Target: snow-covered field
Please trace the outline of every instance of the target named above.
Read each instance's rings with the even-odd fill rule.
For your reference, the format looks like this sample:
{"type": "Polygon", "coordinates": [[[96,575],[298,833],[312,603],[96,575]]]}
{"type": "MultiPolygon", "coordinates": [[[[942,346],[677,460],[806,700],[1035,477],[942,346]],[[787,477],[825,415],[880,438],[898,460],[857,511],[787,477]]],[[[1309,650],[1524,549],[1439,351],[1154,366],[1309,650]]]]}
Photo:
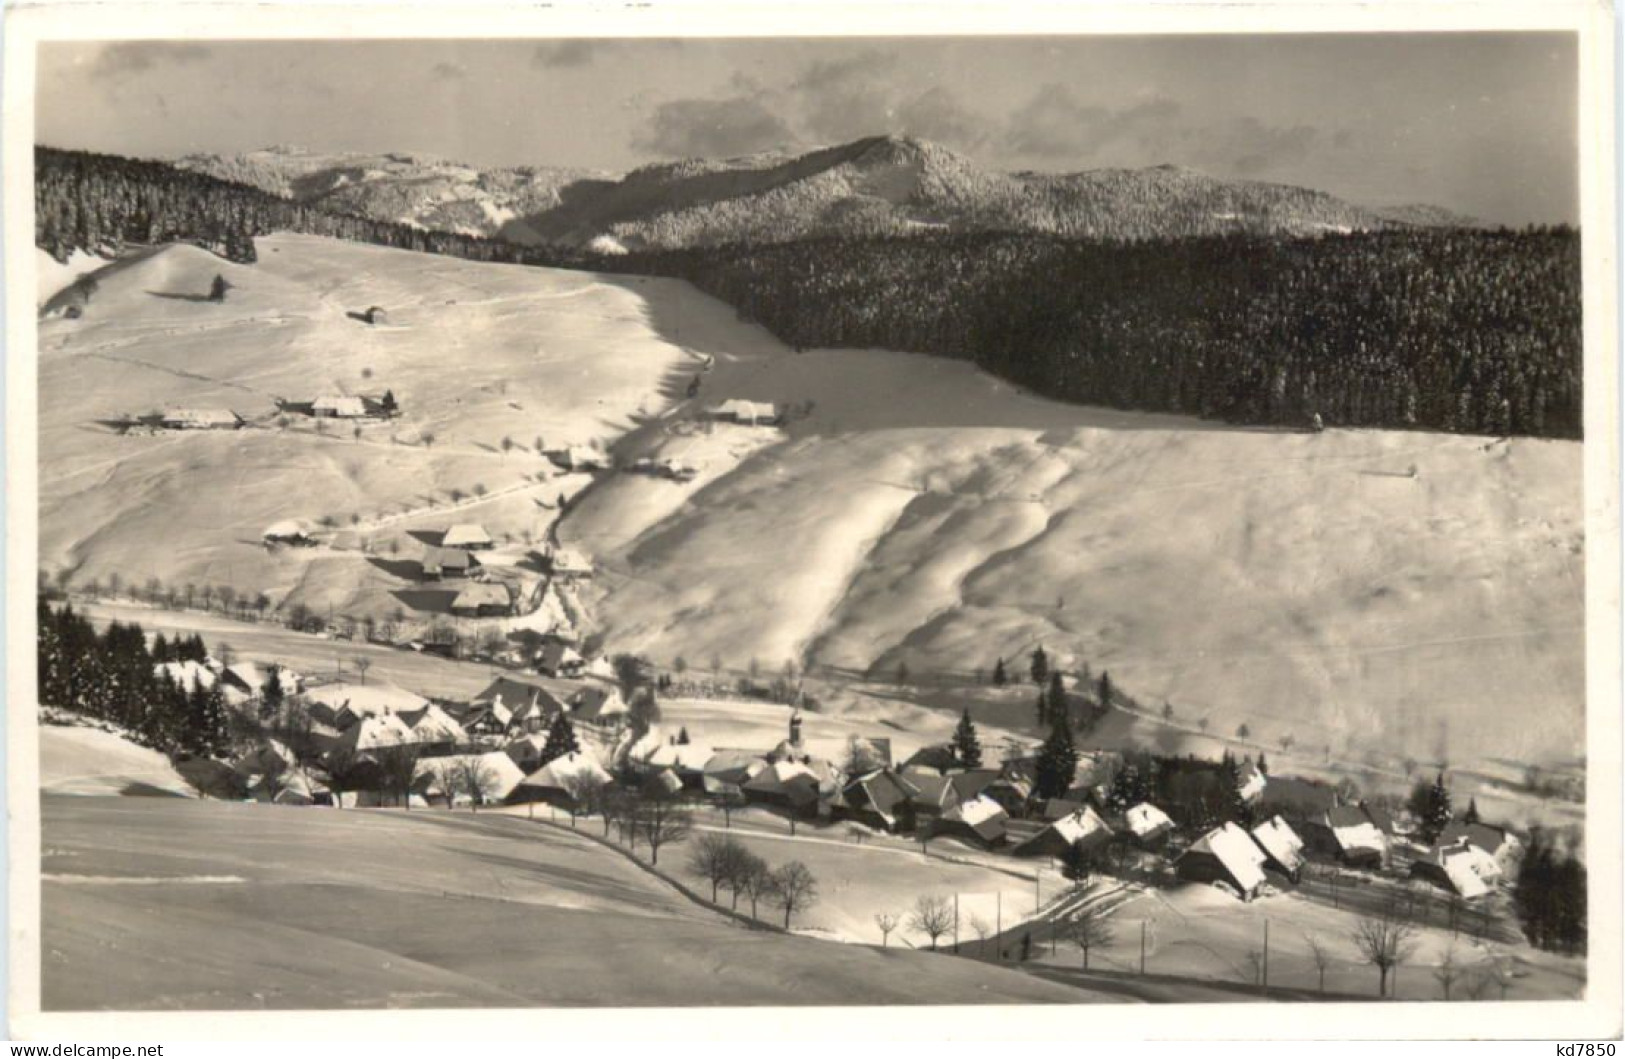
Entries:
{"type": "Polygon", "coordinates": [[[917,703],[940,677],[968,677],[1041,644],[1065,662],[1084,661],[1154,708],[1169,700],[1187,729],[1276,749],[1286,739],[1345,760],[1381,752],[1427,760],[1573,760],[1583,742],[1580,445],[1374,430],[1295,434],[1072,406],[1032,398],[962,363],[882,351],[792,351],[681,282],[488,265],[296,236],[260,239],[258,265],[232,266],[191,248],[171,248],[108,276],[84,319],[41,325],[42,559],[89,577],[229,584],[325,610],[385,612],[411,599],[412,532],[478,518],[496,535],[543,536],[561,491],[578,501],[558,530],[601,564],[586,604],[612,649],[742,669],[754,657],[768,674],[794,658],[819,676],[890,676],[903,661],[921,686],[895,696],[917,703]],[[399,422],[326,436],[270,423],[270,397],[388,388],[405,409],[399,422]],[[700,465],[690,484],[627,473],[559,480],[532,448],[537,434],[551,447],[593,440],[615,445],[617,458],[673,457],[700,465]],[[266,430],[121,438],[95,424],[114,413],[175,404],[230,407],[265,418],[266,430]],[[255,541],[278,518],[325,516],[358,522],[375,555],[326,548],[268,556],[255,541]],[[793,406],[783,428],[705,424],[698,408],[734,396],[793,406]],[[217,271],[237,286],[223,305],[161,295],[201,293],[217,271]],[[377,304],[390,311],[389,326],[371,329],[344,315],[377,304]],[[488,494],[451,513],[450,489],[488,494]]]}
{"type": "Polygon", "coordinates": [[[177,800],[44,797],[42,984],[46,1010],[340,1009],[345,1008],[990,1003],[1088,1002],[1106,997],[1017,973],[909,951],[840,945],[747,929],[688,901],[669,885],[587,838],[537,822],[488,814],[326,810],[177,800]]]}
{"type": "Polygon", "coordinates": [[[137,745],[114,731],[101,728],[42,724],[39,729],[39,786],[43,793],[73,795],[108,795],[145,794],[190,797],[194,791],[162,752],[137,745]]]}

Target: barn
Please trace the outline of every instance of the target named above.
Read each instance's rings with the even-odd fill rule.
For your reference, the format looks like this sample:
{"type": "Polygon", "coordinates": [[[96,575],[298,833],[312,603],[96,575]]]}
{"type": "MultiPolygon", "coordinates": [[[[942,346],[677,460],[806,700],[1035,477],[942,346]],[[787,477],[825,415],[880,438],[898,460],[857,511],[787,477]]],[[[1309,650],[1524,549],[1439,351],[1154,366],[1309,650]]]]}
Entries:
{"type": "Polygon", "coordinates": [[[320,396],[312,404],[312,415],[319,418],[365,418],[369,414],[364,400],[357,396],[320,396]]]}
{"type": "Polygon", "coordinates": [[[311,535],[308,524],[301,521],[289,519],[277,522],[263,531],[261,540],[267,548],[279,546],[293,546],[300,547],[313,546],[316,542],[311,535]]]}
{"type": "Polygon", "coordinates": [[[707,413],[710,418],[720,421],[752,426],[777,424],[781,418],[781,414],[774,404],[735,398],[725,401],[708,409],[707,413]]]}
{"type": "Polygon", "coordinates": [[[242,416],[228,409],[174,409],[164,411],[159,418],[159,426],[165,429],[177,430],[239,429],[246,423],[242,416]]]}
{"type": "Polygon", "coordinates": [[[1074,812],[1052,822],[1037,834],[1016,846],[1011,852],[1015,856],[1038,856],[1061,857],[1074,845],[1081,844],[1086,851],[1096,850],[1110,843],[1113,835],[1112,829],[1091,807],[1083,806],[1074,812]]]}
{"type": "Polygon", "coordinates": [[[1290,827],[1281,816],[1277,815],[1252,829],[1252,836],[1267,857],[1265,866],[1278,872],[1295,883],[1300,879],[1304,861],[1304,842],[1290,827]]]}

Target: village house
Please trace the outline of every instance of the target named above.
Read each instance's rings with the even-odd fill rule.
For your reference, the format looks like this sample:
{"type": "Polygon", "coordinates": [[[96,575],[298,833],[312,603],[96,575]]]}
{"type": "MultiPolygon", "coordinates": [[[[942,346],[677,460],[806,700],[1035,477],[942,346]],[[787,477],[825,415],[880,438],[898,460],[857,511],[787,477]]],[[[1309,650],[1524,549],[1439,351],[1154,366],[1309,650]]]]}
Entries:
{"type": "MultiPolygon", "coordinates": [[[[222,668],[218,675],[223,684],[254,701],[261,699],[270,674],[269,667],[263,667],[253,661],[238,661],[222,668]]],[[[278,689],[285,698],[300,694],[303,688],[303,679],[297,672],[282,666],[276,668],[278,689]]]]}
{"type": "Polygon", "coordinates": [[[466,618],[508,616],[513,613],[513,601],[509,585],[499,582],[474,582],[464,587],[452,601],[449,608],[454,615],[466,618]]]}
{"type": "Polygon", "coordinates": [[[219,679],[217,673],[204,663],[193,660],[156,663],[154,667],[154,676],[165,674],[180,688],[189,691],[199,688],[206,690],[212,689],[219,679]]]}
{"type": "Polygon", "coordinates": [[[1137,845],[1148,850],[1163,847],[1174,830],[1174,824],[1170,817],[1158,807],[1148,802],[1142,802],[1125,810],[1123,823],[1137,845]]]}
{"type": "Polygon", "coordinates": [[[731,798],[743,798],[743,785],[769,765],[763,756],[751,751],[734,749],[717,751],[706,763],[704,769],[703,787],[706,794],[716,797],[731,798]]]}
{"type": "Polygon", "coordinates": [[[1245,901],[1255,898],[1266,883],[1264,868],[1267,857],[1246,831],[1234,823],[1228,822],[1221,827],[1211,830],[1175,860],[1176,875],[1185,880],[1208,884],[1219,884],[1245,901]]]}
{"type": "Polygon", "coordinates": [[[1446,826],[1440,833],[1437,841],[1440,846],[1461,843],[1471,845],[1493,858],[1503,873],[1510,872],[1522,854],[1522,843],[1510,830],[1488,824],[1456,821],[1446,826]]]}
{"type": "Polygon", "coordinates": [[[1111,843],[1113,831],[1092,807],[1084,806],[1071,814],[1051,822],[1037,834],[1016,845],[1011,852],[1015,857],[1044,856],[1060,858],[1072,847],[1080,845],[1087,853],[1098,850],[1111,843]]]}
{"type": "Polygon", "coordinates": [[[848,781],[832,803],[832,818],[849,819],[878,830],[896,832],[912,830],[915,822],[909,802],[919,791],[898,773],[889,768],[881,768],[848,781]]]}
{"type": "Polygon", "coordinates": [[[1310,851],[1335,858],[1346,866],[1357,868],[1380,868],[1386,861],[1389,847],[1387,838],[1361,805],[1338,805],[1306,821],[1302,828],[1302,835],[1310,851]]]}
{"type": "Polygon", "coordinates": [[[586,472],[612,469],[614,465],[612,457],[598,448],[587,445],[572,445],[562,449],[553,451],[548,453],[549,458],[563,470],[574,472],[586,472]]]}
{"type": "Polygon", "coordinates": [[[513,731],[535,732],[547,726],[555,715],[567,712],[567,705],[546,688],[514,676],[501,675],[471,700],[470,708],[464,719],[465,727],[483,734],[501,735],[513,731]]]}
{"type": "Polygon", "coordinates": [[[494,541],[481,524],[464,523],[453,525],[446,530],[440,543],[440,547],[448,549],[458,549],[466,551],[487,550],[494,548],[494,541]]]}
{"type": "Polygon", "coordinates": [[[439,580],[445,578],[466,578],[481,566],[478,559],[471,551],[455,548],[429,546],[420,562],[422,578],[426,580],[439,580]]]}
{"type": "Polygon", "coordinates": [[[1299,881],[1304,863],[1304,842],[1290,827],[1281,816],[1277,815],[1253,828],[1252,836],[1266,856],[1266,867],[1276,871],[1294,883],[1299,881]]]}
{"type": "Polygon", "coordinates": [[[1410,864],[1409,877],[1425,881],[1467,899],[1479,898],[1489,894],[1502,876],[1501,866],[1492,855],[1467,840],[1459,838],[1448,842],[1440,842],[1410,864]]]}
{"type": "Polygon", "coordinates": [[[629,759],[634,771],[641,774],[647,774],[670,771],[680,779],[685,787],[703,791],[706,765],[715,755],[715,751],[710,747],[695,743],[681,744],[667,741],[650,747],[634,748],[629,759]]]}
{"type": "Polygon", "coordinates": [[[924,826],[929,837],[953,838],[979,848],[990,848],[1004,843],[1009,816],[994,799],[978,795],[962,801],[957,801],[945,808],[935,820],[924,826]]]}

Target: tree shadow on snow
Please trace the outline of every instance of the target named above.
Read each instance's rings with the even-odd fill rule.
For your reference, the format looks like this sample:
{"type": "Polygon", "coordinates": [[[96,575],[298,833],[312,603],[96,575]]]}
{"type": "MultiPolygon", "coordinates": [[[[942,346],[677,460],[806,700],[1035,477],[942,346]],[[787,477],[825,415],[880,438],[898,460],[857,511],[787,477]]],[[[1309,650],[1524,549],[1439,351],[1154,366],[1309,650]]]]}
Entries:
{"type": "Polygon", "coordinates": [[[395,577],[405,580],[414,582],[423,581],[421,562],[414,559],[403,559],[385,558],[377,556],[367,556],[368,562],[375,567],[395,577]]]}
{"type": "Polygon", "coordinates": [[[421,612],[441,614],[449,614],[451,604],[459,594],[457,590],[433,589],[397,589],[390,593],[405,606],[421,612]]]}
{"type": "Polygon", "coordinates": [[[158,298],[198,303],[206,303],[212,300],[208,294],[200,294],[180,292],[149,291],[144,292],[150,296],[158,298]]]}

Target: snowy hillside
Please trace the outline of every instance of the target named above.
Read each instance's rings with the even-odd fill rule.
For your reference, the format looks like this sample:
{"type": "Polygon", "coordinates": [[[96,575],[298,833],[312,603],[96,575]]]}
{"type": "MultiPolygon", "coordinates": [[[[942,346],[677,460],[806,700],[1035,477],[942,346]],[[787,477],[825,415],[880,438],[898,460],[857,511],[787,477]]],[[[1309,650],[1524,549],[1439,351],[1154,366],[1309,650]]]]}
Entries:
{"type": "Polygon", "coordinates": [[[42,792],[52,794],[101,796],[131,794],[153,794],[191,797],[194,791],[163,753],[135,744],[108,726],[65,726],[43,723],[39,729],[39,787],[42,792]]]}
{"type": "Polygon", "coordinates": [[[88,578],[222,585],[342,613],[385,613],[410,601],[419,546],[409,532],[477,518],[496,536],[545,538],[561,492],[575,500],[559,531],[599,567],[584,603],[613,650],[776,671],[789,658],[831,674],[889,678],[901,661],[920,681],[969,676],[1042,643],[1053,656],[1102,669],[1152,709],[1170,700],[1184,725],[1228,737],[1241,728],[1273,753],[1283,739],[1353,757],[1369,750],[1427,758],[1572,758],[1582,745],[1581,447],[1575,443],[1383,431],[1275,432],[1072,406],[1031,398],[961,362],[878,351],[790,351],[728,307],[673,281],[486,265],[303,237],[260,239],[258,266],[229,266],[196,249],[172,248],[107,277],[84,319],[42,323],[42,560],[88,578]],[[361,432],[277,426],[270,397],[384,389],[401,400],[403,418],[361,432]],[[114,413],[170,404],[232,407],[256,422],[244,431],[122,437],[96,424],[114,413]],[[613,445],[622,466],[641,456],[693,464],[693,482],[622,473],[560,475],[532,449],[539,434],[549,447],[594,440],[613,445]],[[354,546],[266,554],[257,534],[277,519],[329,517],[354,546]],[[777,402],[791,411],[782,428],[707,423],[700,409],[728,397],[777,402]],[[219,271],[237,287],[223,305],[185,300],[219,271]],[[376,304],[389,310],[389,325],[370,328],[344,315],[376,304]]]}

